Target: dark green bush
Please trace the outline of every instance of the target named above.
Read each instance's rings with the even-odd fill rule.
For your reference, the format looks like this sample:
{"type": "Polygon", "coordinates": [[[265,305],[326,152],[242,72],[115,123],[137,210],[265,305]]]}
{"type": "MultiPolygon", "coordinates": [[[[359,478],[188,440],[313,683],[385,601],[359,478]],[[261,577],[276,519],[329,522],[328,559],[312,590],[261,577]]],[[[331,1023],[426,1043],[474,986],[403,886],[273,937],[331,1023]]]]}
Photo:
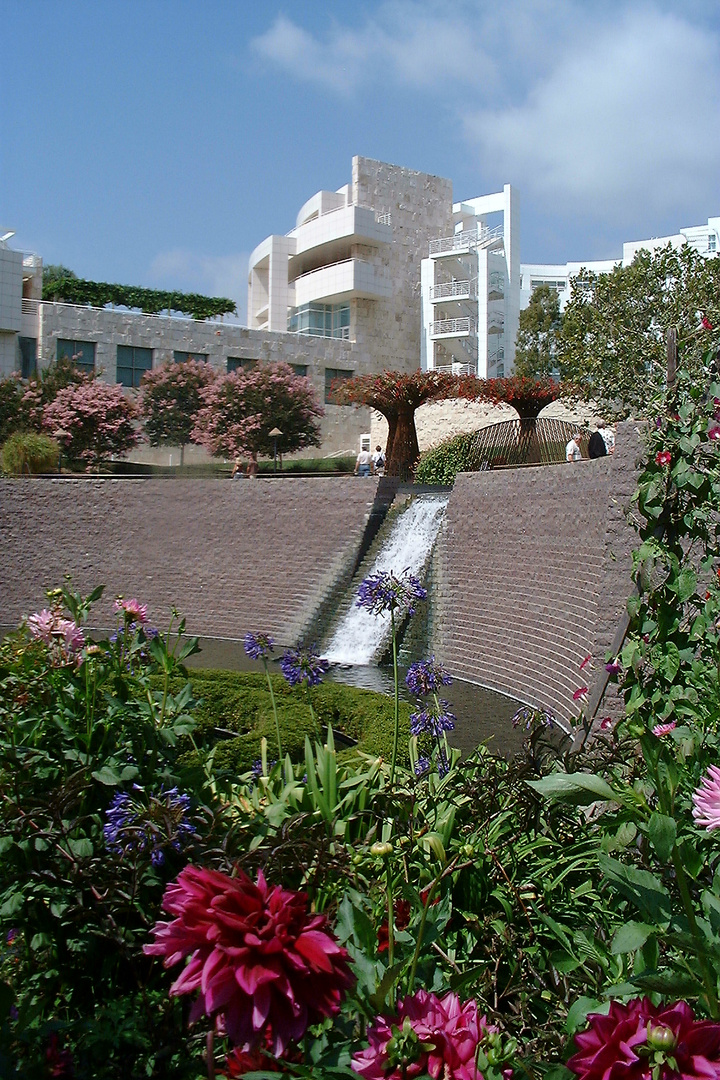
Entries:
{"type": "Polygon", "coordinates": [[[27,474],[36,474],[57,471],[58,467],[60,450],[57,442],[48,436],[31,432],[15,432],[4,442],[1,453],[2,467],[5,473],[16,475],[27,474]]]}
{"type": "Polygon", "coordinates": [[[469,471],[477,467],[470,462],[471,445],[476,433],[461,433],[422,453],[415,472],[415,484],[432,484],[453,485],[458,472],[469,471]]]}

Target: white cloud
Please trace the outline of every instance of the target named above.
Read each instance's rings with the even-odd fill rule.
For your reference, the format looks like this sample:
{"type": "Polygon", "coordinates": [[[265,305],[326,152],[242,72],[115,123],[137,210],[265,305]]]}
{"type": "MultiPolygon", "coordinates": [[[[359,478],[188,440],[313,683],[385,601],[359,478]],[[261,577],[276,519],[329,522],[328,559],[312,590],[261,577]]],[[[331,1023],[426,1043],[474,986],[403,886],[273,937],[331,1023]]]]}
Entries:
{"type": "Polygon", "coordinates": [[[236,302],[239,322],[246,324],[248,262],[249,254],[244,252],[222,256],[208,256],[181,249],[175,249],[157,255],[152,261],[149,272],[151,278],[159,287],[192,291],[207,295],[227,297],[236,302]]]}
{"type": "Polygon", "coordinates": [[[500,108],[483,107],[465,116],[465,130],[470,141],[514,183],[535,194],[569,201],[586,213],[628,216],[644,206],[659,212],[703,199],[717,199],[717,176],[720,165],[720,60],[717,37],[674,16],[651,8],[640,8],[572,43],[551,71],[530,88],[521,104],[500,108]]]}

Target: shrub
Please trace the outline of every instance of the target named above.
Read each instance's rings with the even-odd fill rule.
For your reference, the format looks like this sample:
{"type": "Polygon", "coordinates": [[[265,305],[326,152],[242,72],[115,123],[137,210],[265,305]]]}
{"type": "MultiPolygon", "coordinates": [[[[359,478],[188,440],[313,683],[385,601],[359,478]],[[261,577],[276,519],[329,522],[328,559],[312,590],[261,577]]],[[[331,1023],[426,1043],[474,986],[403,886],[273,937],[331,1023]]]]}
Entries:
{"type": "Polygon", "coordinates": [[[120,385],[110,385],[95,379],[85,383],[60,390],[54,400],[44,408],[43,425],[47,430],[55,433],[62,431],[62,445],[70,460],[87,467],[98,464],[102,459],[113,454],[123,454],[141,441],[134,425],[135,411],[134,405],[125,396],[120,385]]]}
{"type": "Polygon", "coordinates": [[[458,472],[468,471],[473,468],[470,461],[472,442],[476,433],[461,433],[422,453],[415,472],[415,482],[421,484],[439,484],[451,486],[454,482],[458,472]]]}
{"type": "Polygon", "coordinates": [[[10,474],[35,474],[56,471],[58,467],[60,450],[58,443],[50,437],[32,432],[16,432],[7,439],[2,447],[2,463],[3,471],[10,474]]]}

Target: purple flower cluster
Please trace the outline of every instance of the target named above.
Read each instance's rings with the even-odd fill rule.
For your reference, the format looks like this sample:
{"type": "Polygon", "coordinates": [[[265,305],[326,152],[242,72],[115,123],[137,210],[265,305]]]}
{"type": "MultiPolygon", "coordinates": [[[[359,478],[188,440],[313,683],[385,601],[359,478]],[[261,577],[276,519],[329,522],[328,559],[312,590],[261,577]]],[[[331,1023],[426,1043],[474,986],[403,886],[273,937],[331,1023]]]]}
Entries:
{"type": "Polygon", "coordinates": [[[109,642],[118,649],[120,659],[131,672],[137,667],[149,663],[151,659],[151,655],[145,644],[160,635],[158,629],[147,625],[140,621],[127,621],[116,630],[109,638],[109,642]]]}
{"type": "Polygon", "coordinates": [[[556,723],[555,718],[552,713],[544,709],[525,706],[518,710],[512,718],[512,724],[513,728],[523,727],[528,731],[536,727],[545,727],[552,728],[556,723]]]}
{"type": "Polygon", "coordinates": [[[427,591],[422,587],[418,578],[406,571],[398,578],[391,572],[380,571],[365,578],[359,588],[356,604],[376,615],[401,609],[411,616],[415,613],[417,602],[427,598],[427,591]]]}
{"type": "Polygon", "coordinates": [[[244,640],[244,648],[246,653],[251,659],[258,660],[267,660],[274,649],[274,639],[265,633],[247,633],[244,640]]]}
{"type": "Polygon", "coordinates": [[[410,718],[410,730],[412,735],[417,736],[427,733],[435,738],[440,738],[444,732],[454,730],[456,718],[454,714],[449,711],[449,702],[435,696],[435,700],[431,703],[426,705],[420,710],[412,714],[410,718]]]}
{"type": "Polygon", "coordinates": [[[151,795],[145,801],[143,789],[134,784],[135,796],[127,792],[116,792],[106,813],[106,823],[103,830],[106,844],[109,850],[120,855],[132,852],[149,851],[152,865],[158,867],[163,866],[167,847],[179,853],[196,834],[196,829],[187,816],[191,808],[190,796],[178,791],[177,787],[166,790],[162,786],[157,796],[151,795]]]}
{"type": "Polygon", "coordinates": [[[281,666],[282,674],[291,686],[296,686],[304,683],[307,687],[318,685],[329,668],[328,660],[323,659],[312,649],[301,645],[296,648],[287,650],[281,660],[281,666]]]}
{"type": "Polygon", "coordinates": [[[446,672],[441,663],[436,661],[433,655],[429,660],[419,661],[412,664],[408,670],[405,681],[409,691],[419,697],[424,697],[431,693],[439,693],[442,686],[451,685],[452,677],[446,672]]]}

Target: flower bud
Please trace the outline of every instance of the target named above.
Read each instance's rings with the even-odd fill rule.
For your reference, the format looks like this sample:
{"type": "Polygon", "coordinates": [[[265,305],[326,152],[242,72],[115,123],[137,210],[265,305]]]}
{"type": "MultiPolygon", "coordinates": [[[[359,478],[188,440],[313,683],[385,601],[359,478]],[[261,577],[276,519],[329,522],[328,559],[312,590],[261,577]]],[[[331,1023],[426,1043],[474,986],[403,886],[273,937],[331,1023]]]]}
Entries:
{"type": "Polygon", "coordinates": [[[371,854],[377,857],[384,857],[390,855],[393,850],[393,845],[389,842],[374,842],[370,849],[371,854]]]}
{"type": "Polygon", "coordinates": [[[663,1025],[652,1026],[648,1023],[647,1038],[647,1042],[649,1047],[655,1050],[662,1051],[669,1051],[675,1048],[677,1041],[675,1033],[669,1028],[663,1025]]]}

